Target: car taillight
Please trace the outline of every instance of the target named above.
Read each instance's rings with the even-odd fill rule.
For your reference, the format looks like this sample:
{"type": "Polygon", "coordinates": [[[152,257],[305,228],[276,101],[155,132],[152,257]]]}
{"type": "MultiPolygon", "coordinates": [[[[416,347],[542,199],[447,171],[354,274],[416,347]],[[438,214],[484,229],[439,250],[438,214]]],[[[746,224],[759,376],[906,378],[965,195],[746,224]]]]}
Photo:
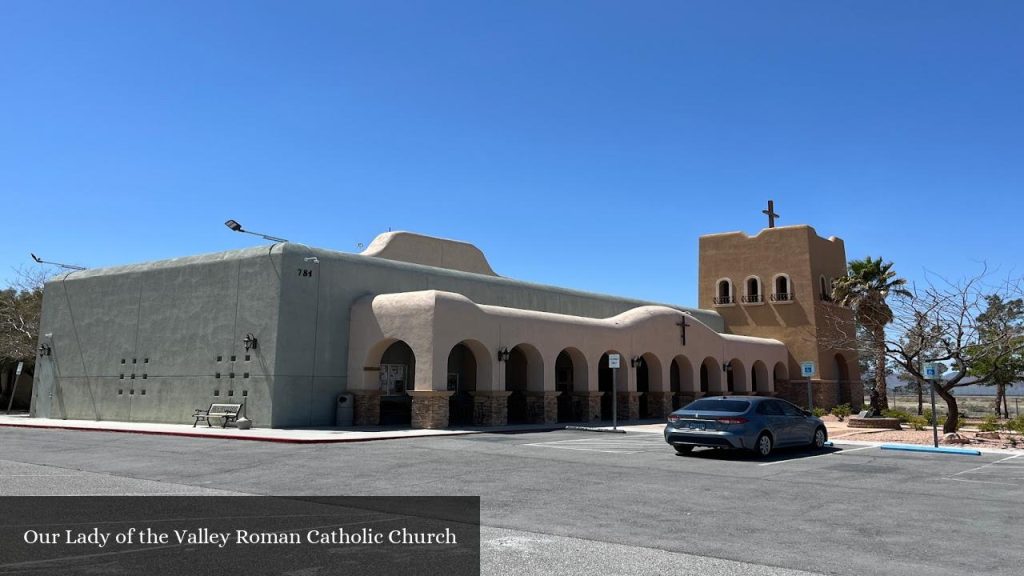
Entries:
{"type": "Polygon", "coordinates": [[[675,414],[670,414],[668,417],[668,421],[673,423],[678,421],[682,419],[682,416],[675,414]]]}
{"type": "Polygon", "coordinates": [[[749,421],[748,419],[741,417],[728,417],[726,418],[720,418],[716,419],[717,422],[723,424],[743,424],[749,421]]]}

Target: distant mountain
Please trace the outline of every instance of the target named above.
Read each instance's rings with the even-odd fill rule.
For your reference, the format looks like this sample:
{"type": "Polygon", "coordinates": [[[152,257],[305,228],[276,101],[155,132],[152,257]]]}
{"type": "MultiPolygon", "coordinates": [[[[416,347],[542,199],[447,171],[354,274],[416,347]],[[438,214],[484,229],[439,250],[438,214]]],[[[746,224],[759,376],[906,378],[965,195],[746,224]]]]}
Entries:
{"type": "MultiPolygon", "coordinates": [[[[968,385],[955,387],[953,391],[955,396],[995,396],[996,390],[994,386],[978,385],[966,384],[968,385]]],[[[908,386],[909,382],[901,380],[895,376],[889,376],[887,379],[887,387],[891,394],[898,387],[908,386]]],[[[1007,396],[1015,396],[1024,397],[1024,382],[1018,382],[1006,389],[1007,396]]],[[[963,380],[965,382],[974,382],[976,379],[968,377],[963,380]]]]}

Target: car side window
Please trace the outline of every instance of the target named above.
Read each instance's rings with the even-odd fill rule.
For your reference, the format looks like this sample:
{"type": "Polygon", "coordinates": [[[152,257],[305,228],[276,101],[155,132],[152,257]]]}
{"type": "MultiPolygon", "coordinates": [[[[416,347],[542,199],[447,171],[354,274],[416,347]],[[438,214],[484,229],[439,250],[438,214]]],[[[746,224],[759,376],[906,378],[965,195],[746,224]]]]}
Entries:
{"type": "Polygon", "coordinates": [[[758,413],[765,415],[783,415],[783,411],[781,407],[779,402],[774,400],[770,400],[762,403],[759,408],[758,413]]]}
{"type": "Polygon", "coordinates": [[[801,409],[789,403],[785,402],[778,402],[783,410],[786,416],[794,416],[803,417],[804,415],[801,409]]]}

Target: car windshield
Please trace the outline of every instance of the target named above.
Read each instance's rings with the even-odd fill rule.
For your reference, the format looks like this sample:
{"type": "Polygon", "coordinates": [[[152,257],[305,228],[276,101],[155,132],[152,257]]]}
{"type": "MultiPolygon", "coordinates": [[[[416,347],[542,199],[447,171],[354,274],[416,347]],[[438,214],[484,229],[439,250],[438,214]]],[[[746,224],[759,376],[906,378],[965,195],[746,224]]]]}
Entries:
{"type": "Polygon", "coordinates": [[[687,411],[714,412],[719,412],[742,413],[747,411],[750,405],[748,401],[715,399],[699,399],[683,408],[687,411]]]}

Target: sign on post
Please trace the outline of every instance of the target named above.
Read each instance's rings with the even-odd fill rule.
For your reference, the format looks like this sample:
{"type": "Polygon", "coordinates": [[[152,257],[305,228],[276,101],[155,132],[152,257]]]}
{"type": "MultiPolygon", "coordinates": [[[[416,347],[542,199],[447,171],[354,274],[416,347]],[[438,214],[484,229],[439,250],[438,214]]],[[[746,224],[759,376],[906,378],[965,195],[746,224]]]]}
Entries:
{"type": "Polygon", "coordinates": [[[810,378],[816,374],[816,367],[815,362],[811,361],[805,361],[800,364],[801,368],[801,376],[805,378],[810,378]]]}
{"type": "Polygon", "coordinates": [[[923,375],[926,380],[939,380],[944,372],[946,367],[940,363],[925,363],[923,367],[923,375]]]}
{"type": "Polygon", "coordinates": [[[7,414],[9,415],[11,411],[13,404],[18,383],[23,370],[23,362],[18,362],[16,369],[16,373],[10,394],[10,397],[7,409],[7,414]]]}
{"type": "Polygon", "coordinates": [[[608,362],[609,368],[620,368],[620,354],[609,354],[608,358],[608,362]]]}

